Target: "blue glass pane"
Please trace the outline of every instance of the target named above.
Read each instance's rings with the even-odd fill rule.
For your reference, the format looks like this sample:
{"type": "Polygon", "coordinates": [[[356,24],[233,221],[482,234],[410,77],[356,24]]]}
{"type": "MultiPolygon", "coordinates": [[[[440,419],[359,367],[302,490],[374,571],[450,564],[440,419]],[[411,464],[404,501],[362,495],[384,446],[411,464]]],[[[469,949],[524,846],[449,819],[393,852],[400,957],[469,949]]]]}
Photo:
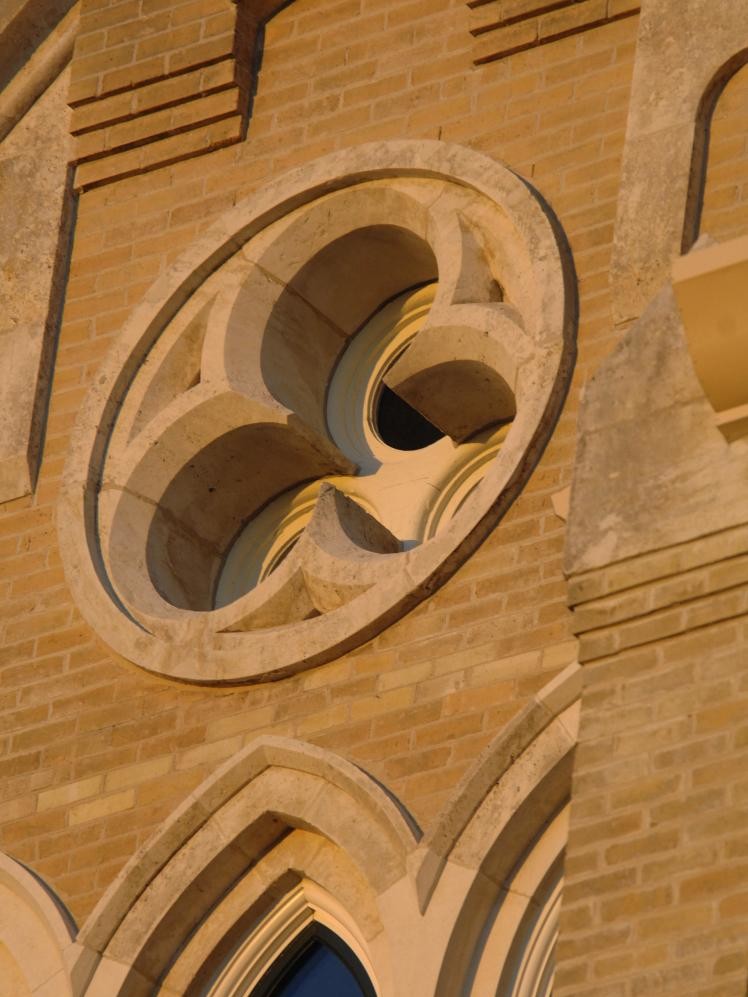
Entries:
{"type": "Polygon", "coordinates": [[[285,979],[277,989],[273,990],[272,997],[364,997],[363,992],[352,973],[335,952],[326,945],[315,942],[302,957],[296,965],[290,977],[285,979]]]}

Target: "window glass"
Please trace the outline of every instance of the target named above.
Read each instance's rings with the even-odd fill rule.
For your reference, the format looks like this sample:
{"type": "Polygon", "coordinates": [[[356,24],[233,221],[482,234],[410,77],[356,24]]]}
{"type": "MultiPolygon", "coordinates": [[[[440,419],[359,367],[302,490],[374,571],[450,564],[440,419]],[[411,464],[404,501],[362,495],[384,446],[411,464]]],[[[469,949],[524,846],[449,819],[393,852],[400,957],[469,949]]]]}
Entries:
{"type": "Polygon", "coordinates": [[[268,997],[367,997],[353,973],[333,949],[319,941],[314,941],[302,950],[300,954],[292,963],[289,969],[268,993],[268,997]]]}
{"type": "Polygon", "coordinates": [[[272,992],[272,997],[321,997],[327,993],[336,997],[363,997],[363,993],[353,975],[338,956],[327,946],[317,942],[310,946],[292,968],[290,976],[281,982],[272,992]]]}

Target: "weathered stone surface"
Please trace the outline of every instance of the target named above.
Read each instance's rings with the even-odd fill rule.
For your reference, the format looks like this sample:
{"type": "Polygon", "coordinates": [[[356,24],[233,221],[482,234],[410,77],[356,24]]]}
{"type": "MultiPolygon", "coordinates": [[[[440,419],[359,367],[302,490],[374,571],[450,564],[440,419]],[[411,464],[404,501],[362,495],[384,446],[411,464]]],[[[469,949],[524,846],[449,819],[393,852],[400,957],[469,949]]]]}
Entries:
{"type": "Polygon", "coordinates": [[[621,181],[611,274],[615,321],[624,322],[639,316],[669,275],[672,260],[690,247],[697,236],[706,146],[705,121],[714,100],[735,68],[734,55],[748,46],[748,22],[743,2],[721,4],[716,17],[713,5],[699,0],[680,0],[675,11],[671,0],[647,0],[642,6],[621,181]]]}
{"type": "Polygon", "coordinates": [[[712,410],[694,373],[671,285],[665,287],[589,382],[580,414],[579,450],[572,491],[565,564],[568,573],[577,573],[744,523],[748,518],[748,448],[741,442],[729,446],[713,422],[712,410]]]}
{"type": "Polygon", "coordinates": [[[40,44],[68,11],[74,6],[76,0],[4,0],[0,12],[0,92],[16,74],[31,58],[40,44]]]}
{"type": "MultiPolygon", "coordinates": [[[[294,672],[358,644],[404,613],[445,580],[516,493],[555,421],[571,369],[576,331],[574,296],[567,293],[570,262],[540,201],[510,171],[463,148],[432,142],[382,142],[332,154],[280,178],[224,215],[150,290],[129,319],[79,414],[77,435],[71,447],[59,522],[65,568],[80,609],[113,649],[147,669],[196,682],[250,681],[294,672]],[[486,446],[485,468],[466,499],[435,535],[400,535],[401,551],[377,555],[349,531],[345,542],[298,544],[275,578],[271,572],[224,606],[211,599],[232,540],[245,521],[290,489],[326,475],[369,471],[353,450],[338,451],[324,404],[341,348],[386,296],[433,275],[426,264],[438,269],[439,287],[422,331],[463,329],[448,341],[482,366],[497,367],[499,403],[485,401],[488,422],[517,413],[500,447],[486,446]],[[198,379],[174,398],[164,389],[157,414],[130,438],[122,427],[142,424],[140,403],[173,382],[173,337],[188,336],[185,355],[196,353],[191,331],[203,307],[208,311],[198,379]],[[304,572],[314,611],[308,619],[289,609],[287,596],[299,592],[294,565],[304,572]],[[511,307],[496,303],[498,273],[511,307]],[[99,550],[109,579],[101,585],[99,550]],[[345,263],[357,261],[357,283],[345,263]],[[110,438],[103,464],[98,445],[110,438]],[[325,319],[309,324],[310,311],[325,319]]],[[[459,459],[432,475],[423,521],[457,474],[459,459]]],[[[441,337],[427,337],[418,362],[442,366],[441,337]]],[[[405,448],[394,452],[394,469],[407,469],[405,448]]],[[[476,388],[455,377],[455,394],[476,388]]],[[[361,418],[372,421],[368,397],[361,418]]]]}
{"type": "Polygon", "coordinates": [[[0,382],[0,502],[28,493],[33,487],[49,387],[52,358],[62,292],[63,268],[70,222],[67,165],[67,111],[65,105],[67,74],[62,74],[0,146],[0,196],[3,206],[0,227],[0,345],[3,357],[0,382]]]}

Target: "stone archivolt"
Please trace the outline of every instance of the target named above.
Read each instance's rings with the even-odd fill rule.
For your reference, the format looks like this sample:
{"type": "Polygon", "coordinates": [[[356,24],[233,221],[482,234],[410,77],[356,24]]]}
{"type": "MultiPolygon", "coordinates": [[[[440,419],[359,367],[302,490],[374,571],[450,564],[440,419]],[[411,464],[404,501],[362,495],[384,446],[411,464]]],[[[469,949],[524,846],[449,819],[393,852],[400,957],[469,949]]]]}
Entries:
{"type": "Polygon", "coordinates": [[[73,993],[69,971],[70,965],[80,954],[74,946],[75,925],[62,904],[38,877],[18,862],[0,852],[0,987],[0,992],[6,997],[70,997],[73,993]]]}
{"type": "Polygon", "coordinates": [[[288,673],[338,654],[376,633],[441,583],[485,536],[523,484],[553,426],[573,362],[574,300],[566,289],[569,268],[545,210],[531,190],[509,171],[469,151],[436,143],[393,143],[348,150],[286,176],[237,208],[152,288],[123,331],[79,419],[60,515],[62,547],[70,581],[85,616],[115,650],[146,668],[188,681],[232,682],[288,673]],[[351,445],[345,391],[333,388],[335,377],[382,305],[419,286],[414,295],[423,315],[394,354],[378,353],[358,395],[364,450],[351,445]],[[379,444],[371,415],[384,383],[442,438],[415,453],[379,444]],[[280,499],[296,509],[293,529],[283,519],[259,530],[260,515],[280,499]],[[264,568],[242,577],[240,545],[270,552],[264,568]],[[382,498],[395,482],[398,505],[415,507],[413,522],[404,528],[382,498]],[[414,459],[426,490],[413,490],[414,459]],[[301,491],[309,500],[301,517],[294,503],[301,491]],[[384,488],[374,482],[381,468],[391,474],[384,488]]]}
{"type": "Polygon", "coordinates": [[[323,749],[285,738],[260,737],[212,774],[129,861],[82,927],[67,956],[74,993],[83,997],[143,997],[147,994],[223,997],[247,993],[304,932],[317,925],[334,932],[359,958],[380,997],[444,997],[458,993],[479,997],[494,991],[501,975],[502,993],[546,997],[550,983],[568,795],[577,724],[581,669],[575,664],[544,688],[480,757],[431,832],[423,836],[405,809],[385,788],[353,764],[323,749]]]}

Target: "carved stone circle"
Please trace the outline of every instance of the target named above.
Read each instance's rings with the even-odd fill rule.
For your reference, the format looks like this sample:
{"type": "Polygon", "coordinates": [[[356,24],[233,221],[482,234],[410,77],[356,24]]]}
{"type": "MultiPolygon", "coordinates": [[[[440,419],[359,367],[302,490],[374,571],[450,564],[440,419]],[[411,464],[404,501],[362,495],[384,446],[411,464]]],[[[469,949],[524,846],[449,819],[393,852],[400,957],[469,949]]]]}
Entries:
{"type": "MultiPolygon", "coordinates": [[[[393,142],[361,146],[325,157],[271,183],[229,212],[153,285],[124,327],[87,396],[76,426],[59,508],[61,548],[69,582],[84,617],[116,653],[149,670],[190,683],[231,683],[278,677],[329,659],[372,637],[438,587],[485,537],[523,486],[553,428],[573,364],[576,313],[570,262],[544,205],[531,188],[509,170],[470,150],[435,142],[393,142]],[[345,452],[330,429],[329,388],[339,362],[372,315],[403,292],[428,287],[429,305],[417,331],[378,378],[444,435],[417,455],[394,453],[395,461],[426,460],[429,488],[419,537],[401,537],[378,511],[376,487],[366,491],[368,469],[357,453],[345,452]],[[264,509],[312,484],[313,497],[301,531],[268,572],[227,601],[217,598],[229,553],[264,509]]],[[[400,502],[408,502],[408,463],[399,469],[400,502]]]]}

